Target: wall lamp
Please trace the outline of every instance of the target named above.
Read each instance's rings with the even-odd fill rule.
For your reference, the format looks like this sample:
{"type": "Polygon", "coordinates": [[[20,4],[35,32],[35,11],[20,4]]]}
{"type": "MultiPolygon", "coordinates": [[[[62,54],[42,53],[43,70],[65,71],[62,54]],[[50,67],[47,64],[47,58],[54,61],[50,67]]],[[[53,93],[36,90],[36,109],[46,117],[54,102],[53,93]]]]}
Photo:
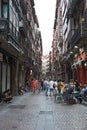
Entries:
{"type": "Polygon", "coordinates": [[[75,49],[78,49],[78,46],[74,46],[75,49]]]}

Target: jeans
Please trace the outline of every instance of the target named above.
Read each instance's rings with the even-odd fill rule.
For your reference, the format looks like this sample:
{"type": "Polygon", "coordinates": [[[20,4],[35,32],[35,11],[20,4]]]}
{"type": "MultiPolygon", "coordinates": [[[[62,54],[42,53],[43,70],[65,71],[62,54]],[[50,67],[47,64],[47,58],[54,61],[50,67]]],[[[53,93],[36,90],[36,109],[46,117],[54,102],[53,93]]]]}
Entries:
{"type": "Polygon", "coordinates": [[[46,96],[48,96],[48,92],[49,88],[47,87],[46,86],[45,91],[46,96]]]}

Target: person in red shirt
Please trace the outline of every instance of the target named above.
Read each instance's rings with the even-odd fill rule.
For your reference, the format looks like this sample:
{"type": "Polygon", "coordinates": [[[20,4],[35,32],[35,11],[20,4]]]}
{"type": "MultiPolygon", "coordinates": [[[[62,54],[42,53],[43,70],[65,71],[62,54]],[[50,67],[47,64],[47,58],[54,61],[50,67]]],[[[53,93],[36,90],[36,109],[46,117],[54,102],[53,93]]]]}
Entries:
{"type": "Polygon", "coordinates": [[[35,93],[37,86],[37,80],[36,79],[32,79],[31,85],[32,87],[33,93],[35,93]]]}

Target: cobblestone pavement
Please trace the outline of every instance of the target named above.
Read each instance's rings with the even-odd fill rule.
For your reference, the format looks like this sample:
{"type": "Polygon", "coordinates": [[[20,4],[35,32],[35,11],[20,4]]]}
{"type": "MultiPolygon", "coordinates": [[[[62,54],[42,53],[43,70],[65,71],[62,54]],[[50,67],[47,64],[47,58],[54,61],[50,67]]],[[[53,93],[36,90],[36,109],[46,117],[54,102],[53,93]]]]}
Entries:
{"type": "Polygon", "coordinates": [[[76,104],[74,105],[69,105],[65,103],[55,103],[54,98],[55,97],[46,97],[44,94],[44,92],[39,93],[41,94],[36,94],[34,95],[31,93],[26,94],[22,96],[18,96],[13,98],[15,99],[11,102],[13,103],[5,104],[0,104],[0,130],[87,130],[87,105],[76,104]]]}

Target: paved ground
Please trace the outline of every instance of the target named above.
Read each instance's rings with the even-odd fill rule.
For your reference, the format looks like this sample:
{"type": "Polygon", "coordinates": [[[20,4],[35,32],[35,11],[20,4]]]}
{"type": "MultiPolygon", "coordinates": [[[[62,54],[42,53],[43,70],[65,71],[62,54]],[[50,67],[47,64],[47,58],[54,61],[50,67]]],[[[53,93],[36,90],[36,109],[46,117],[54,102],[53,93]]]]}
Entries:
{"type": "Polygon", "coordinates": [[[68,105],[65,103],[55,103],[54,98],[52,97],[46,97],[44,94],[44,92],[39,93],[41,94],[37,94],[33,95],[32,93],[25,94],[24,96],[20,96],[14,97],[14,99],[12,103],[8,104],[0,104],[0,130],[87,130],[87,105],[82,105],[78,104],[72,105],[68,105]]]}

